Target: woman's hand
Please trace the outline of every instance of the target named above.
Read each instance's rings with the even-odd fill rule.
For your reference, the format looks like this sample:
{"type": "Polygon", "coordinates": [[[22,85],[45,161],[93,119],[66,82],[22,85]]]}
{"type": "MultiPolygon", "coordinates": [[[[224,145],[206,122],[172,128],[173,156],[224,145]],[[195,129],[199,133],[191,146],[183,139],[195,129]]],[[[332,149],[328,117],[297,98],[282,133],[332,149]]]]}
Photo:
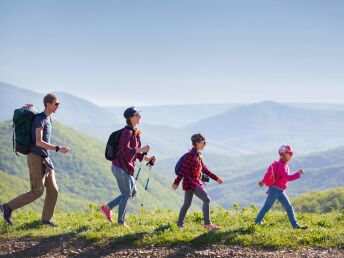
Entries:
{"type": "Polygon", "coordinates": [[[148,146],[144,146],[146,147],[138,148],[136,149],[136,153],[148,153],[150,149],[150,147],[148,146]]]}
{"type": "Polygon", "coordinates": [[[178,187],[178,185],[174,184],[172,184],[172,187],[175,191],[178,187]]]}
{"type": "Polygon", "coordinates": [[[156,157],[154,156],[150,156],[152,157],[148,158],[147,162],[148,160],[148,164],[149,163],[153,165],[154,165],[156,161],[156,157]]]}
{"type": "Polygon", "coordinates": [[[264,185],[265,184],[261,181],[259,181],[258,184],[260,187],[263,187],[264,185]]]}
{"type": "Polygon", "coordinates": [[[220,184],[221,184],[225,181],[223,180],[225,179],[219,178],[215,181],[218,182],[220,184]]]}

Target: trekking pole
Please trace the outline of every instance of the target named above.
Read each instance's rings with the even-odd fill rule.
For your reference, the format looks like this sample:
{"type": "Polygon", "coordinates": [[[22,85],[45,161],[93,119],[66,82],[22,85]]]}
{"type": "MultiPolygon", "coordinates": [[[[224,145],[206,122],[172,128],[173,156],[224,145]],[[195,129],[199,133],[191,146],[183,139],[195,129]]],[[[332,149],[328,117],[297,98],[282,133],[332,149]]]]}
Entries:
{"type": "Polygon", "coordinates": [[[135,181],[137,181],[141,170],[141,166],[140,166],[136,176],[135,179],[135,181]]]}
{"type": "MultiPolygon", "coordinates": [[[[146,192],[147,190],[148,192],[148,187],[149,183],[151,170],[154,165],[153,161],[152,161],[155,157],[153,156],[151,161],[150,161],[145,165],[149,168],[149,172],[148,177],[146,181],[146,184],[144,189],[144,193],[142,195],[141,202],[141,206],[140,219],[141,220],[141,217],[143,209],[144,203],[144,199],[146,192]]],[[[142,224],[140,220],[139,224],[139,225],[143,225],[142,224]]]]}
{"type": "MultiPolygon", "coordinates": [[[[153,156],[151,161],[150,161],[145,165],[149,168],[149,172],[145,187],[145,193],[148,189],[148,185],[149,183],[151,170],[154,165],[153,161],[152,161],[154,158],[154,156],[153,156]]],[[[145,198],[142,198],[141,207],[143,207],[143,199],[145,198]]]]}
{"type": "MultiPolygon", "coordinates": [[[[137,182],[140,175],[140,174],[142,167],[142,160],[140,163],[140,166],[136,175],[135,180],[137,182]]],[[[142,194],[140,194],[141,203],[142,205],[143,194],[144,196],[143,192],[142,194]]],[[[143,209],[140,209],[139,214],[139,218],[141,218],[142,210],[143,209]]],[[[143,154],[144,156],[147,155],[147,152],[144,152],[143,154]]],[[[141,225],[141,224],[139,220],[139,225],[141,225]]]]}
{"type": "MultiPolygon", "coordinates": [[[[148,189],[148,186],[150,178],[151,170],[154,165],[153,160],[155,157],[153,156],[151,160],[152,161],[150,161],[145,165],[149,168],[149,172],[148,177],[146,182],[145,191],[149,190],[148,189]]],[[[143,205],[144,204],[140,205],[143,206],[143,205]]]]}
{"type": "MultiPolygon", "coordinates": [[[[140,173],[142,166],[142,161],[139,163],[141,164],[137,173],[136,178],[135,176],[135,181],[137,181],[140,174],[140,173]]],[[[144,154],[143,152],[143,155],[147,155],[146,151],[144,154]]]]}
{"type": "Polygon", "coordinates": [[[148,176],[145,188],[145,190],[146,192],[148,188],[149,178],[148,176]]]}
{"type": "MultiPolygon", "coordinates": [[[[142,167],[142,162],[141,160],[139,168],[136,175],[135,180],[136,183],[134,184],[137,184],[138,178],[139,178],[142,167]]],[[[140,199],[142,200],[143,195],[140,194],[139,196],[141,196],[140,199]]],[[[139,213],[140,214],[139,217],[140,219],[141,215],[141,209],[139,213]]],[[[143,153],[143,155],[147,155],[147,153],[143,153]]],[[[140,221],[139,220],[139,225],[141,225],[140,221]]],[[[142,201],[141,202],[142,204],[142,201]]]]}

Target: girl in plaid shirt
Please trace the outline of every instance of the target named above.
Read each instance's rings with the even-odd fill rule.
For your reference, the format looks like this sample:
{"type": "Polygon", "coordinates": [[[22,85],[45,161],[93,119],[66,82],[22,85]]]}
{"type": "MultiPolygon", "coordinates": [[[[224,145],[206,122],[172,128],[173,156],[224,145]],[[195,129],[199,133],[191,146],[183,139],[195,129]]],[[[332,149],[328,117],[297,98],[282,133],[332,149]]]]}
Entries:
{"type": "Polygon", "coordinates": [[[187,153],[183,163],[181,167],[177,177],[171,187],[175,190],[177,189],[180,182],[183,178],[183,189],[185,193],[184,203],[180,211],[179,216],[178,222],[177,224],[179,228],[183,228],[186,214],[191,204],[194,194],[203,201],[203,205],[202,209],[204,218],[204,228],[211,230],[217,230],[221,228],[221,227],[211,224],[210,217],[210,198],[205,190],[200,183],[201,179],[201,172],[202,172],[220,184],[224,182],[223,179],[218,177],[209,170],[205,165],[202,160],[201,154],[199,151],[203,150],[206,144],[205,138],[202,134],[198,133],[192,136],[191,139],[193,147],[192,150],[187,153]]]}

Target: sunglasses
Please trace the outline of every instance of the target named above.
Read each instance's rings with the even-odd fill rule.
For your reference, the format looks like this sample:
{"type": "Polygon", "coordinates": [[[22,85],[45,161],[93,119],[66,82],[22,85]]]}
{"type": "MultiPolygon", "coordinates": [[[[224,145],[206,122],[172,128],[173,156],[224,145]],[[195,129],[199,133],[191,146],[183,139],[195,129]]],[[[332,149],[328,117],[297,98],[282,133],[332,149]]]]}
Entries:
{"type": "Polygon", "coordinates": [[[54,104],[55,106],[59,106],[60,103],[59,102],[54,104]]]}

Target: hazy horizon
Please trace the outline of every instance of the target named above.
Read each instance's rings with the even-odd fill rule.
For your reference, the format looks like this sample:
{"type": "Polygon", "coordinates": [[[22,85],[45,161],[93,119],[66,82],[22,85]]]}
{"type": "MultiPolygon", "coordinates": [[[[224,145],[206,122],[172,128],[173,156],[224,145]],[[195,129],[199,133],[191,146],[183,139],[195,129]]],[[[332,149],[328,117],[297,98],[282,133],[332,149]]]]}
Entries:
{"type": "MultiPolygon", "coordinates": [[[[263,100],[254,102],[221,102],[215,103],[217,102],[207,103],[168,103],[156,104],[140,105],[136,105],[136,106],[140,107],[144,107],[167,106],[184,106],[188,105],[192,106],[203,105],[248,105],[267,102],[273,102],[281,104],[302,104],[331,105],[335,105],[333,106],[340,105],[338,106],[344,105],[344,101],[343,103],[317,102],[309,101],[308,103],[307,101],[301,102],[285,102],[266,99],[267,100],[263,100]]],[[[8,82],[0,81],[0,83],[8,84],[9,85],[14,87],[31,91],[43,95],[49,92],[56,93],[60,93],[72,95],[72,96],[80,98],[100,107],[107,108],[118,108],[131,106],[131,104],[125,105],[100,105],[94,102],[93,101],[66,91],[58,91],[50,90],[52,91],[41,92],[35,91],[29,88],[26,88],[18,86],[8,82]]],[[[135,106],[135,103],[132,105],[135,106]]]]}

